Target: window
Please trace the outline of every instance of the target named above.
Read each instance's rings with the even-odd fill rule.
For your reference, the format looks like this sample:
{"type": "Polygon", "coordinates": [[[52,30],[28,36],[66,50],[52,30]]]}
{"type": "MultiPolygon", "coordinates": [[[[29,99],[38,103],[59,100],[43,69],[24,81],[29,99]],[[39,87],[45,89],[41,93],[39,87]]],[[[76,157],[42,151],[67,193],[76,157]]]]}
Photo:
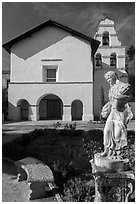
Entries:
{"type": "Polygon", "coordinates": [[[56,82],[57,80],[57,66],[55,65],[51,65],[49,66],[48,64],[47,66],[43,66],[43,82],[56,82]]]}
{"type": "Polygon", "coordinates": [[[102,67],[102,58],[100,53],[97,53],[95,57],[95,67],[100,68],[102,67]]]}
{"type": "Polygon", "coordinates": [[[110,56],[110,66],[114,68],[116,68],[116,53],[112,53],[110,56]]]}
{"type": "Polygon", "coordinates": [[[56,82],[56,69],[47,69],[47,82],[56,82]]]}
{"type": "Polygon", "coordinates": [[[103,33],[102,41],[102,45],[105,46],[109,46],[109,31],[108,33],[107,31],[103,33]]]}

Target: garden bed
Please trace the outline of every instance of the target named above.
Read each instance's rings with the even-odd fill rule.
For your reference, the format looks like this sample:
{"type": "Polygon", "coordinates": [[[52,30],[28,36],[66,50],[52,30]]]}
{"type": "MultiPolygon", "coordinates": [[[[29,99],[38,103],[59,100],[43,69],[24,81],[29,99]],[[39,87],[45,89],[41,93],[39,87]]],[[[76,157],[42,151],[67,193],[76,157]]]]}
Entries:
{"type": "MultiPolygon", "coordinates": [[[[94,197],[94,181],[91,175],[91,167],[89,161],[95,153],[103,151],[103,130],[93,129],[89,131],[80,130],[76,130],[73,128],[69,129],[37,129],[34,131],[24,135],[22,137],[15,139],[11,142],[4,144],[2,149],[3,151],[3,157],[5,157],[16,161],[24,158],[30,156],[34,157],[42,161],[48,165],[52,169],[55,179],[55,181],[59,188],[60,193],[65,201],[77,201],[75,202],[81,201],[86,202],[93,201],[94,197]]],[[[132,170],[134,170],[135,162],[134,145],[135,135],[135,131],[128,131],[128,145],[123,152],[124,156],[130,158],[130,166],[132,170]]]]}

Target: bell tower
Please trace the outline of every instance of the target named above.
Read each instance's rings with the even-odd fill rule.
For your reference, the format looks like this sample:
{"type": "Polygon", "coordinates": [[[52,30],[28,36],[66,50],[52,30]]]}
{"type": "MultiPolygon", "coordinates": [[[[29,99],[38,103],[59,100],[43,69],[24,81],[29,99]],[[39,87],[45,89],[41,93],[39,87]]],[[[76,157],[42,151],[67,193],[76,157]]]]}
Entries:
{"type": "Polygon", "coordinates": [[[104,78],[104,74],[109,71],[113,71],[116,72],[120,80],[126,83],[128,80],[128,76],[125,70],[125,46],[122,46],[120,41],[119,40],[115,29],[114,22],[104,15],[105,17],[98,24],[96,32],[93,38],[101,42],[98,48],[94,57],[94,79],[93,92],[94,97],[93,101],[94,111],[94,116],[98,118],[100,117],[100,113],[103,105],[104,104],[108,101],[108,94],[109,86],[105,79],[104,78]]]}
{"type": "Polygon", "coordinates": [[[106,17],[104,19],[100,21],[97,27],[97,31],[94,36],[94,40],[95,39],[101,42],[98,49],[96,53],[95,60],[95,68],[105,68],[105,66],[109,66],[112,68],[117,69],[122,72],[125,73],[125,46],[122,46],[121,43],[118,38],[114,25],[114,21],[111,20],[106,17]],[[101,60],[99,64],[98,59],[98,55],[102,56],[101,57],[101,60]],[[101,67],[97,65],[101,64],[101,67]],[[96,57],[97,55],[97,59],[96,57]]]}

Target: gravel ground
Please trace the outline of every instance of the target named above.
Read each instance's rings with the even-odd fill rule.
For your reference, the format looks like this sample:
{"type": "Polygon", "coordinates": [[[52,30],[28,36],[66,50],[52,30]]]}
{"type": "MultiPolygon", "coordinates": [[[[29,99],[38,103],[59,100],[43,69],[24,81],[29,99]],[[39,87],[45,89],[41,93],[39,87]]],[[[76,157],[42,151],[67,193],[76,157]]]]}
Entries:
{"type": "MultiPolygon", "coordinates": [[[[3,159],[2,164],[2,202],[28,202],[28,189],[29,191],[28,185],[26,181],[18,182],[17,181],[17,168],[14,164],[14,163],[9,160],[3,159]]],[[[30,202],[57,202],[55,198],[53,197],[48,197],[48,198],[33,200],[30,202]]]]}

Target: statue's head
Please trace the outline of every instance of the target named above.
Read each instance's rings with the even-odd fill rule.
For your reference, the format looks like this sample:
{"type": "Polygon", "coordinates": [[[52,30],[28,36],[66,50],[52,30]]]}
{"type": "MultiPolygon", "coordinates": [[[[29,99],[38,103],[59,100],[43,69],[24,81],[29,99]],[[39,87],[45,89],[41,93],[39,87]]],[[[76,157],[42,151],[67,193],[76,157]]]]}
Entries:
{"type": "Polygon", "coordinates": [[[117,74],[113,71],[111,71],[107,72],[104,76],[104,77],[107,81],[109,83],[112,85],[116,83],[116,81],[118,78],[117,74]]]}

